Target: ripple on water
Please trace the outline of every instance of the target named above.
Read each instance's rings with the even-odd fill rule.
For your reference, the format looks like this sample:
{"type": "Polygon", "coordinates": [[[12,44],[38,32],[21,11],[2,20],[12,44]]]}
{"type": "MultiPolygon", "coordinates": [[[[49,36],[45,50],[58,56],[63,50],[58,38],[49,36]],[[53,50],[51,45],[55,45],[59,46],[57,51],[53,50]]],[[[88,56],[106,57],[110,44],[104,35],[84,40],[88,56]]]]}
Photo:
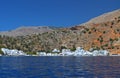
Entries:
{"type": "Polygon", "coordinates": [[[120,65],[120,57],[0,57],[0,78],[119,78],[120,76],[120,69],[119,71],[120,65]]]}

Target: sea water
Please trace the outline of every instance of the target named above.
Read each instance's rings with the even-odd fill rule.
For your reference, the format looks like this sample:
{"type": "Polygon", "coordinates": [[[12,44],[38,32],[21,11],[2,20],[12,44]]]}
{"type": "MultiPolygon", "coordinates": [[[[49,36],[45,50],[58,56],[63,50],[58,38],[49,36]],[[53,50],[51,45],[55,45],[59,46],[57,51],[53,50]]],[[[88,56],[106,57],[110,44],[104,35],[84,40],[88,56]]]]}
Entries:
{"type": "Polygon", "coordinates": [[[97,57],[71,57],[73,56],[65,57],[40,57],[32,56],[22,57],[24,56],[19,57],[5,56],[1,56],[0,59],[0,78],[120,78],[120,58],[119,56],[115,56],[97,57]]]}

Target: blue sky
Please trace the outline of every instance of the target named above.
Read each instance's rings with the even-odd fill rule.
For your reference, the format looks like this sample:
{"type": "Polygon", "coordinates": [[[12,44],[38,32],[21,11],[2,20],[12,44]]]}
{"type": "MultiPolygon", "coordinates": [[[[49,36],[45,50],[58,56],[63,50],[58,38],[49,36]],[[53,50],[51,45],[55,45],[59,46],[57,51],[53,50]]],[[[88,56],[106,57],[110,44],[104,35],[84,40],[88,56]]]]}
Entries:
{"type": "Polygon", "coordinates": [[[0,0],[0,31],[3,31],[15,29],[21,26],[63,26],[65,27],[77,25],[85,22],[92,18],[102,14],[108,12],[118,9],[120,9],[120,0],[0,0]]]}

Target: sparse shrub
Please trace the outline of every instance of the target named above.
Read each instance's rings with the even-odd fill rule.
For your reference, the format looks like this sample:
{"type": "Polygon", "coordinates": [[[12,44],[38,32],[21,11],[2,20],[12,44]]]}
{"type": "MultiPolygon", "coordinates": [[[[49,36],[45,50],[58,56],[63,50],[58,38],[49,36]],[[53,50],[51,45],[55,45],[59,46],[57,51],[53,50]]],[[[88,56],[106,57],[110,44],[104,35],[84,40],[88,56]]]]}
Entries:
{"type": "Polygon", "coordinates": [[[102,47],[100,48],[104,50],[104,46],[100,46],[102,47]]]}
{"type": "Polygon", "coordinates": [[[88,34],[91,34],[91,31],[89,31],[88,34]]]}
{"type": "Polygon", "coordinates": [[[115,38],[116,41],[118,41],[118,38],[115,38]]]}
{"type": "Polygon", "coordinates": [[[73,49],[72,47],[71,51],[75,51],[76,49],[75,45],[73,45],[73,49]]]}
{"type": "Polygon", "coordinates": [[[99,39],[98,37],[97,41],[101,40],[99,39]]]}
{"type": "Polygon", "coordinates": [[[111,38],[109,40],[110,42],[111,47],[112,45],[114,40],[111,38]]]}
{"type": "Polygon", "coordinates": [[[103,41],[103,39],[101,39],[100,42],[101,44],[103,41]]]}
{"type": "Polygon", "coordinates": [[[106,22],[105,25],[106,26],[107,26],[106,22]]]}
{"type": "Polygon", "coordinates": [[[103,41],[103,37],[102,36],[98,36],[100,37],[96,40],[100,41],[101,44],[103,41]]]}
{"type": "Polygon", "coordinates": [[[118,22],[120,22],[120,15],[118,18],[118,22]]]}
{"type": "Polygon", "coordinates": [[[99,50],[101,49],[97,46],[93,49],[95,50],[99,50]]]}
{"type": "Polygon", "coordinates": [[[4,47],[0,46],[0,54],[5,54],[1,51],[1,47],[2,48],[4,47]]]}
{"type": "Polygon", "coordinates": [[[89,31],[89,29],[87,28],[84,29],[87,31],[89,31]]]}
{"type": "Polygon", "coordinates": [[[103,31],[103,34],[107,33],[105,32],[107,31],[103,31]]]}
{"type": "Polygon", "coordinates": [[[49,50],[47,50],[46,53],[51,53],[51,51],[49,50]]]}
{"type": "Polygon", "coordinates": [[[98,31],[96,30],[95,28],[94,32],[98,31]]]}
{"type": "Polygon", "coordinates": [[[94,27],[93,26],[92,31],[96,32],[96,28],[94,27]]]}
{"type": "Polygon", "coordinates": [[[109,45],[107,44],[103,45],[106,47],[109,45]]]}
{"type": "Polygon", "coordinates": [[[0,50],[0,54],[4,55],[2,54],[5,54],[1,51],[1,47],[0,50]]]}
{"type": "Polygon", "coordinates": [[[110,37],[109,41],[113,42],[113,39],[111,38],[110,37]]]}
{"type": "Polygon", "coordinates": [[[117,18],[120,19],[120,16],[117,18]]]}
{"type": "Polygon", "coordinates": [[[36,52],[26,52],[27,54],[32,55],[36,55],[36,52]]]}
{"type": "Polygon", "coordinates": [[[110,28],[113,28],[111,25],[110,28]]]}
{"type": "Polygon", "coordinates": [[[85,35],[86,31],[85,30],[81,32],[83,32],[85,35]]]}
{"type": "Polygon", "coordinates": [[[111,25],[114,25],[114,21],[113,22],[112,20],[111,25]]]}
{"type": "Polygon", "coordinates": [[[117,22],[119,23],[120,22],[120,18],[117,22]]]}
{"type": "Polygon", "coordinates": [[[118,29],[117,30],[118,33],[120,30],[118,29]]]}
{"type": "Polygon", "coordinates": [[[113,49],[116,47],[112,46],[110,47],[113,49]]]}
{"type": "Polygon", "coordinates": [[[61,49],[67,49],[67,47],[63,46],[61,46],[61,49]]]}

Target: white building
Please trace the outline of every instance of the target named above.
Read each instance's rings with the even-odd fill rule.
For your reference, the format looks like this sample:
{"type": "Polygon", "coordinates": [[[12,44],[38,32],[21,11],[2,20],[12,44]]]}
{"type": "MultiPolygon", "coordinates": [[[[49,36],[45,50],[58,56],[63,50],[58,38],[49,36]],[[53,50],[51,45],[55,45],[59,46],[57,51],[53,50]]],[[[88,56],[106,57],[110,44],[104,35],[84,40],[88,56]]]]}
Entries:
{"type": "Polygon", "coordinates": [[[93,50],[92,52],[84,50],[83,48],[79,47],[78,46],[74,52],[70,51],[70,49],[62,49],[62,51],[61,55],[66,56],[107,56],[109,52],[106,50],[93,50]]]}
{"type": "Polygon", "coordinates": [[[15,56],[25,56],[27,54],[22,51],[17,50],[15,49],[11,50],[4,48],[0,49],[3,51],[4,55],[15,56]]]}
{"type": "MultiPolygon", "coordinates": [[[[80,47],[77,47],[75,51],[74,52],[69,49],[62,49],[62,51],[60,54],[60,50],[56,49],[53,50],[52,53],[41,52],[37,52],[37,55],[40,56],[106,56],[110,53],[106,50],[95,50],[87,51],[80,47]]],[[[27,54],[22,51],[17,50],[15,49],[11,50],[4,48],[0,49],[3,51],[4,55],[15,56],[22,56],[20,55],[24,56],[27,56],[27,54]]]]}
{"type": "Polygon", "coordinates": [[[69,50],[71,49],[62,49],[62,51],[61,55],[64,56],[69,56],[74,54],[69,50]]]}
{"type": "Polygon", "coordinates": [[[83,56],[84,55],[86,51],[82,48],[81,47],[77,47],[75,51],[74,56],[83,56]]]}
{"type": "Polygon", "coordinates": [[[37,55],[40,56],[46,56],[46,52],[37,52],[37,55]]]}
{"type": "Polygon", "coordinates": [[[56,49],[55,49],[51,52],[58,52],[59,54],[60,50],[56,49]]]}
{"type": "Polygon", "coordinates": [[[95,50],[91,53],[93,53],[93,56],[106,56],[110,53],[106,50],[95,50]]]}

